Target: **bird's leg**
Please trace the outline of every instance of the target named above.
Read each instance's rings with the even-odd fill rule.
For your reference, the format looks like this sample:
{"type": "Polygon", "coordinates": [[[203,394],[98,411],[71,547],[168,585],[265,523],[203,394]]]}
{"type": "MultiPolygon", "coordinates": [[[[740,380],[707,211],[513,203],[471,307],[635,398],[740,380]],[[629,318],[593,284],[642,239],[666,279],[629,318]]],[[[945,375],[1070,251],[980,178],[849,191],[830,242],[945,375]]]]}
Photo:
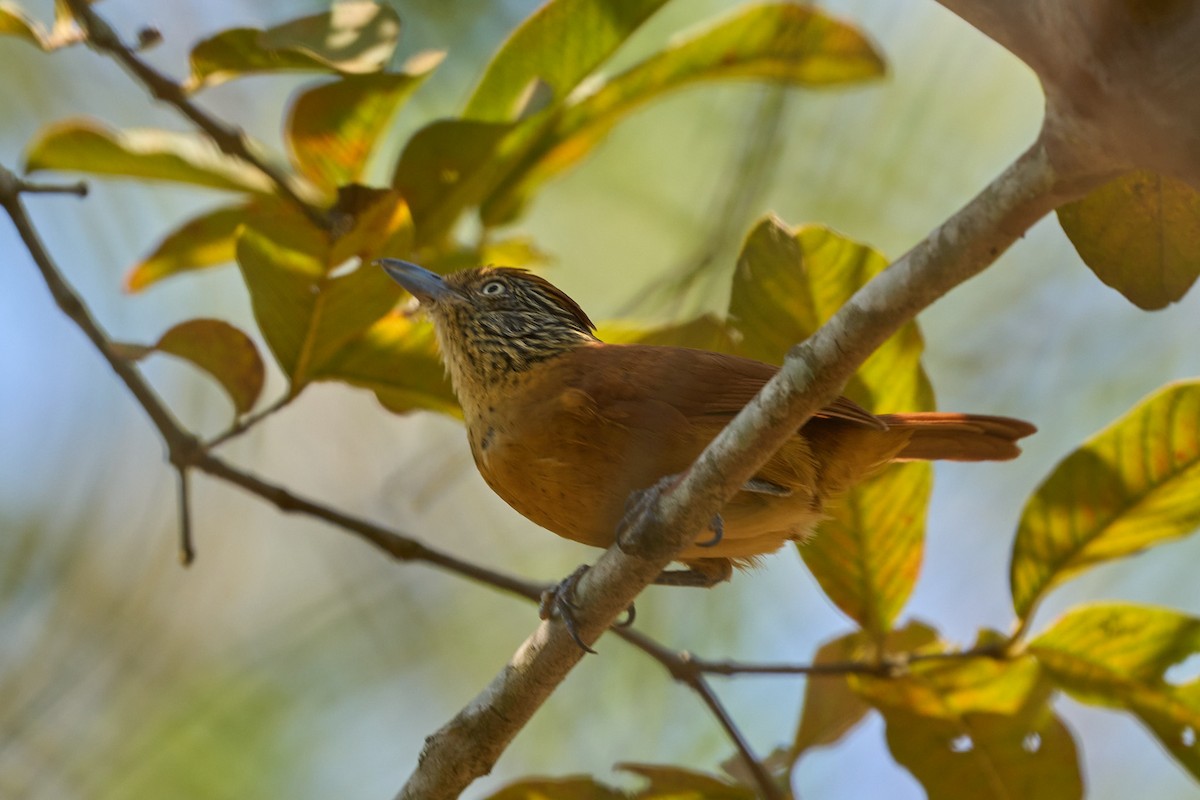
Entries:
{"type": "MultiPolygon", "coordinates": [[[[648,488],[633,492],[627,501],[624,514],[617,528],[617,543],[624,552],[637,555],[637,549],[625,536],[626,532],[633,527],[637,519],[652,511],[661,495],[675,484],[682,477],[678,474],[666,475],[648,488]]],[[[714,547],[722,541],[724,534],[724,524],[720,513],[714,515],[710,521],[709,528],[713,533],[712,537],[696,544],[700,547],[714,547]]]]}
{"type": "MultiPolygon", "coordinates": [[[[566,578],[542,592],[539,605],[539,617],[544,620],[557,616],[561,619],[569,634],[578,646],[584,651],[592,654],[596,652],[582,640],[574,613],[579,608],[574,601],[574,592],[579,580],[591,568],[587,565],[581,565],[566,578]]],[[[624,618],[612,624],[617,627],[630,627],[636,618],[636,609],[632,603],[626,610],[624,618]]]]}
{"type": "Polygon", "coordinates": [[[730,579],[732,572],[732,564],[729,559],[717,558],[707,558],[687,562],[688,569],[682,570],[668,570],[661,573],[653,582],[657,585],[694,587],[697,588],[708,588],[730,579]]]}

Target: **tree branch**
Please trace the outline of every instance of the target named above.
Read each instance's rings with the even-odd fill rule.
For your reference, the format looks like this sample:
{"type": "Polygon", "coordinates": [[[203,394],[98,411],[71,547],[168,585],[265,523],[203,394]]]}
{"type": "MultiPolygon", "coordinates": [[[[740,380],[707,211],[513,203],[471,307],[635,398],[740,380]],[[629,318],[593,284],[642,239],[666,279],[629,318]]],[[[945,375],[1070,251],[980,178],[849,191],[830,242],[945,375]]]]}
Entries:
{"type": "MultiPolygon", "coordinates": [[[[871,352],[922,309],[990,264],[1035,222],[1058,205],[1081,196],[1092,183],[1078,176],[1061,176],[1054,170],[1040,139],[974,199],[858,293],[809,339],[793,348],[781,370],[708,447],[672,490],[666,492],[622,533],[629,553],[616,546],[606,551],[576,585],[578,627],[583,640],[590,645],[675,556],[804,421],[833,398],[871,352]]],[[[428,738],[418,766],[398,795],[401,800],[446,800],[457,796],[475,778],[488,773],[510,741],[583,655],[560,623],[550,619],[539,626],[486,688],[447,724],[428,738]]]]}
{"type": "MultiPolygon", "coordinates": [[[[28,217],[19,196],[27,184],[0,164],[0,204],[8,213],[58,306],[85,334],[146,412],[165,443],[170,463],[181,473],[194,468],[239,486],[273,504],[282,511],[301,513],[321,519],[356,535],[401,561],[422,561],[512,594],[537,601],[544,587],[467,562],[429,547],[416,540],[365,520],[341,512],[295,494],[234,467],[208,452],[197,439],[179,424],[134,364],[117,354],[110,338],[57,268],[28,217]]],[[[182,530],[185,560],[190,542],[190,530],[182,530]]],[[[186,505],[181,505],[182,519],[188,520],[186,505]]]]}
{"type": "Polygon", "coordinates": [[[172,106],[210,137],[223,152],[255,167],[275,184],[278,192],[297,207],[319,228],[329,230],[332,226],[332,221],[326,212],[312,205],[301,197],[290,177],[252,150],[248,139],[242,131],[215,118],[197,106],[180,85],[152,67],[138,56],[135,50],[125,45],[110,25],[92,9],[88,0],[66,0],[72,14],[86,34],[86,40],[91,47],[114,58],[148,89],[153,97],[172,106]]]}

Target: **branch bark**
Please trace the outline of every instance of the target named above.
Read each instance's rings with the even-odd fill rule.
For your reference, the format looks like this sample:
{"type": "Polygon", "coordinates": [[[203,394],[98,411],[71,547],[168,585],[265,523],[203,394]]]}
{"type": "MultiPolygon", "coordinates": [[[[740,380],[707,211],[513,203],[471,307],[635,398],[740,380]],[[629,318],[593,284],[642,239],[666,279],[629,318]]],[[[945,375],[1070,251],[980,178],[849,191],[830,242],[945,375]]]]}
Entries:
{"type": "MultiPolygon", "coordinates": [[[[989,265],[1035,222],[1057,206],[1083,196],[1097,181],[1091,176],[1059,174],[1040,139],[975,198],[859,292],[812,337],[792,349],[782,369],[710,445],[677,484],[636,520],[623,535],[629,553],[615,546],[606,551],[576,587],[581,638],[590,645],[718,511],[723,504],[807,418],[832,399],[873,350],[929,304],[989,265]]],[[[397,796],[402,800],[447,800],[458,796],[473,779],[488,773],[510,741],[583,655],[559,622],[550,619],[538,627],[489,685],[445,726],[428,738],[416,770],[397,796]]]]}

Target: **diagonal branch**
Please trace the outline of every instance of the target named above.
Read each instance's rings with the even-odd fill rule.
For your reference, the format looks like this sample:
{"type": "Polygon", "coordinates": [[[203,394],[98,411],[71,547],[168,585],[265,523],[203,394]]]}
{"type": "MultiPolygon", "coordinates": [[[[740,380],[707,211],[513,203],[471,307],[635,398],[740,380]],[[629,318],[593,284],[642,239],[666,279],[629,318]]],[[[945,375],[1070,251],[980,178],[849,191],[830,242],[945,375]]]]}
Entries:
{"type": "MultiPolygon", "coordinates": [[[[710,445],[676,485],[622,532],[628,553],[615,546],[607,550],[576,586],[578,632],[586,643],[593,643],[634,598],[707,524],[723,505],[809,416],[832,399],[872,351],[920,311],[959,284],[986,268],[1036,221],[1062,203],[1080,197],[1093,183],[1074,175],[1058,175],[1040,139],[975,198],[859,292],[812,337],[792,349],[782,369],[710,445]]],[[[551,620],[540,625],[487,687],[453,719],[427,739],[418,767],[398,794],[401,800],[440,800],[457,797],[473,779],[488,773],[507,745],[584,654],[561,625],[551,620]]]]}
{"type": "Polygon", "coordinates": [[[255,167],[274,183],[278,192],[302,211],[309,220],[322,229],[329,229],[332,223],[327,213],[309,203],[301,197],[289,176],[252,150],[248,139],[242,131],[210,115],[194,103],[180,85],[142,60],[133,49],[125,45],[111,26],[91,8],[89,0],[66,0],[73,16],[85,32],[87,41],[93,48],[114,58],[147,88],[153,97],[172,106],[210,137],[222,151],[255,167]]]}

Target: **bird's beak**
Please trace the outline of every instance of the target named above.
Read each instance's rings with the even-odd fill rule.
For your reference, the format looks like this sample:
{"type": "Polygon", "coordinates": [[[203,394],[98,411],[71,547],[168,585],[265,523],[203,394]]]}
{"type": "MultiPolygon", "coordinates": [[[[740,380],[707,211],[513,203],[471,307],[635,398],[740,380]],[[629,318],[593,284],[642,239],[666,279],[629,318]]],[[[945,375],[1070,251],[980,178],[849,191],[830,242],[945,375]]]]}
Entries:
{"type": "Polygon", "coordinates": [[[436,302],[454,292],[440,276],[415,264],[397,259],[382,258],[376,261],[389,275],[393,279],[422,302],[431,301],[436,302]]]}

